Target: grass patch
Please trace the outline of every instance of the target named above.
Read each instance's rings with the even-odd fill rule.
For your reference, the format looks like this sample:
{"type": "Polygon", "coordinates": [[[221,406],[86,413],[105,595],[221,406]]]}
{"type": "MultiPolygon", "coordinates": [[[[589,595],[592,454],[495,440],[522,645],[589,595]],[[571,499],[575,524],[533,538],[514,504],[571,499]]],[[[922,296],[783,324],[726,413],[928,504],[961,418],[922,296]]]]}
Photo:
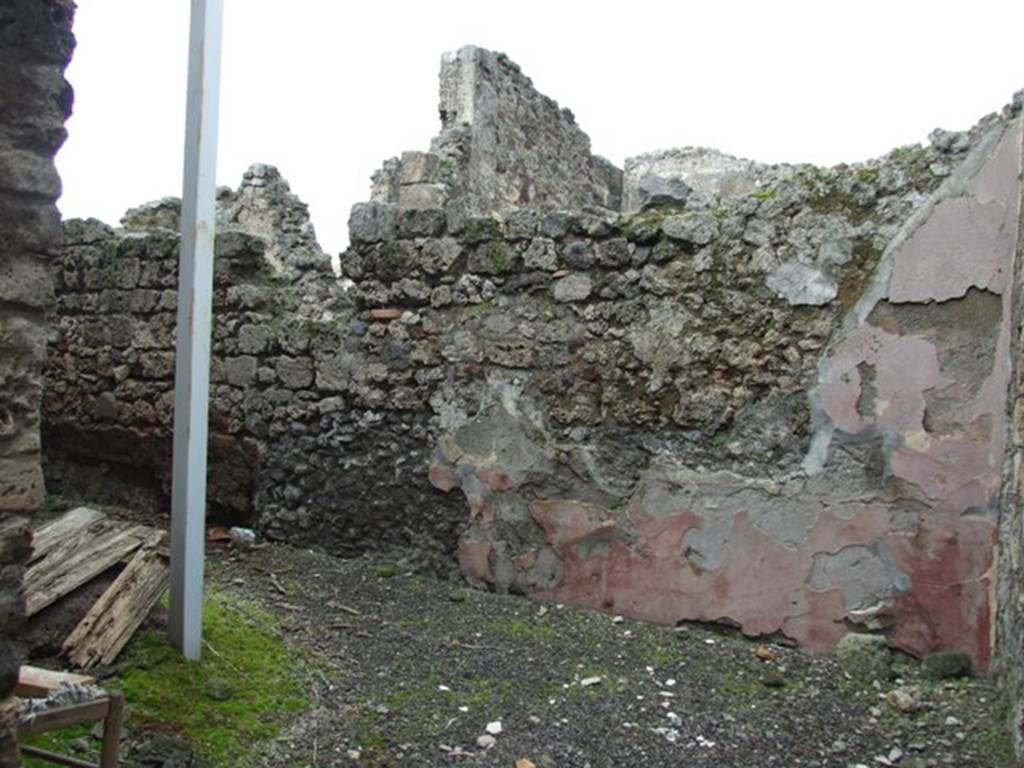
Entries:
{"type": "Polygon", "coordinates": [[[127,701],[129,723],[160,723],[176,726],[189,738],[198,754],[217,766],[245,765],[258,744],[278,735],[282,716],[302,711],[309,706],[295,672],[296,661],[283,643],[272,633],[277,627],[276,618],[247,603],[222,596],[210,596],[204,607],[204,652],[200,663],[186,661],[170,646],[164,633],[153,629],[140,633],[129,647],[125,657],[127,669],[119,681],[127,701]]]}
{"type": "MultiPolygon", "coordinates": [[[[69,755],[89,760],[98,761],[100,742],[90,737],[91,725],[80,725],[55,731],[35,735],[23,740],[23,744],[64,755],[69,755]],[[90,743],[90,750],[84,754],[77,748],[75,743],[83,739],[90,743]]],[[[22,755],[20,764],[26,768],[42,768],[53,765],[52,763],[22,755]]]]}
{"type": "MultiPolygon", "coordinates": [[[[204,646],[201,662],[188,662],[172,647],[163,631],[151,629],[137,633],[123,655],[125,670],[120,677],[105,682],[105,687],[123,690],[126,702],[126,727],[137,737],[144,734],[176,734],[191,747],[207,766],[222,768],[251,765],[259,747],[279,734],[284,717],[306,710],[309,705],[297,668],[299,662],[276,635],[277,620],[271,615],[241,600],[208,593],[203,613],[204,646]]],[[[88,735],[91,725],[38,736],[27,740],[27,744],[74,755],[73,742],[88,735]]],[[[26,765],[44,765],[26,760],[26,765]]]]}

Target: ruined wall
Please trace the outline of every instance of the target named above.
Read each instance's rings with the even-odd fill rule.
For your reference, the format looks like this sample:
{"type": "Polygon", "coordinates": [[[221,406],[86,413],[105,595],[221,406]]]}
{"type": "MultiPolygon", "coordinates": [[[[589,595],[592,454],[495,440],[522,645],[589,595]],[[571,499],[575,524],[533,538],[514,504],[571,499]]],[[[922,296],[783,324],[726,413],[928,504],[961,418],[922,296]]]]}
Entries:
{"type": "Polygon", "coordinates": [[[65,138],[64,122],[71,110],[72,91],[62,76],[74,46],[71,28],[74,5],[70,0],[0,0],[0,766],[17,766],[16,723],[11,696],[19,664],[10,640],[23,629],[24,609],[21,583],[24,565],[30,553],[30,535],[22,515],[35,509],[43,499],[43,478],[40,461],[39,410],[46,336],[45,313],[54,301],[47,269],[48,252],[60,234],[59,216],[55,203],[62,189],[52,160],[65,138]]]}
{"type": "Polygon", "coordinates": [[[476,216],[522,207],[546,210],[577,209],[593,206],[619,210],[623,173],[606,160],[591,154],[589,138],[576,124],[571,112],[535,90],[530,79],[505,55],[470,46],[443,56],[440,77],[440,111],[443,132],[432,141],[430,152],[408,152],[387,162],[374,176],[372,199],[412,208],[444,209],[453,218],[476,216]]]}
{"type": "MultiPolygon", "coordinates": [[[[891,645],[919,655],[941,648],[962,648],[983,668],[993,653],[995,548],[1005,459],[1015,260],[1020,202],[1020,99],[966,133],[933,133],[929,147],[903,147],[876,161],[831,169],[750,163],[702,149],[663,153],[627,162],[627,214],[597,207],[557,210],[536,202],[479,215],[429,198],[430,155],[408,154],[371,201],[354,206],[339,279],[323,270],[323,255],[306,240],[281,240],[275,221],[300,222],[299,203],[280,196],[255,204],[268,171],[248,174],[239,193],[223,193],[215,311],[210,492],[216,514],[253,518],[268,535],[344,553],[411,545],[432,568],[455,556],[465,576],[483,585],[669,623],[690,620],[731,623],[751,635],[784,634],[812,648],[830,648],[850,629],[884,633],[891,645]]],[[[54,485],[83,493],[128,493],[160,505],[168,477],[175,234],[161,222],[176,204],[167,202],[132,213],[122,231],[72,221],[55,274],[59,300],[46,403],[47,468],[54,485]]]]}
{"type": "MultiPolygon", "coordinates": [[[[340,553],[355,554],[366,548],[416,544],[425,564],[444,570],[449,567],[463,516],[460,504],[403,469],[426,464],[425,404],[396,390],[397,373],[371,360],[357,374],[361,387],[342,384],[344,353],[349,346],[396,361],[376,327],[358,318],[343,284],[335,278],[314,239],[304,210],[274,168],[254,165],[238,190],[219,193],[211,379],[209,501],[211,518],[229,522],[251,521],[261,514],[270,533],[283,531],[294,541],[318,543],[340,553]]],[[[117,232],[96,221],[66,223],[64,246],[52,266],[59,307],[53,321],[44,424],[48,482],[52,490],[86,498],[166,511],[170,482],[179,203],[170,198],[129,211],[117,232]]]]}
{"type": "MultiPolygon", "coordinates": [[[[515,210],[504,216],[450,220],[443,211],[372,202],[355,207],[340,280],[317,271],[295,282],[263,278],[256,249],[247,250],[251,274],[230,266],[236,258],[222,242],[214,340],[211,497],[221,509],[256,515],[267,534],[347,553],[395,544],[457,555],[464,573],[495,588],[574,602],[663,622],[691,619],[734,623],[750,634],[783,633],[815,648],[828,648],[852,627],[888,633],[891,643],[915,653],[955,646],[988,663],[991,573],[1001,466],[1008,348],[1005,277],[1012,268],[1015,117],[1008,111],[971,131],[853,168],[761,167],[746,194],[686,194],[672,206],[626,214],[515,210]],[[921,268],[922,249],[938,269],[921,268]]],[[[121,478],[142,465],[167,478],[174,237],[165,233],[102,230],[91,244],[73,222],[57,278],[59,303],[47,401],[47,437],[64,455],[51,463],[55,481],[71,483],[77,465],[102,457],[121,478]]]]}

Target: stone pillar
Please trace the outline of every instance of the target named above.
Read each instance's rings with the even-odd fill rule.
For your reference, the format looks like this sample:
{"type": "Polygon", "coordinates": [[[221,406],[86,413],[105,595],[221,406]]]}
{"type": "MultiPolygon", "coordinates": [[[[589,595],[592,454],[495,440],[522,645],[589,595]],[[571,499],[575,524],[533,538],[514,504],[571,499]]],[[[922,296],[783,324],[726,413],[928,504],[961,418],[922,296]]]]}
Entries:
{"type": "Polygon", "coordinates": [[[60,237],[60,215],[55,204],[62,187],[52,159],[67,135],[63,125],[71,110],[72,90],[62,76],[75,44],[71,29],[75,4],[69,0],[0,0],[0,768],[18,765],[12,692],[20,662],[12,641],[24,624],[24,606],[21,586],[24,567],[31,550],[31,538],[24,515],[40,506],[44,493],[40,456],[39,415],[46,333],[46,315],[54,297],[46,266],[47,254],[60,237]]]}

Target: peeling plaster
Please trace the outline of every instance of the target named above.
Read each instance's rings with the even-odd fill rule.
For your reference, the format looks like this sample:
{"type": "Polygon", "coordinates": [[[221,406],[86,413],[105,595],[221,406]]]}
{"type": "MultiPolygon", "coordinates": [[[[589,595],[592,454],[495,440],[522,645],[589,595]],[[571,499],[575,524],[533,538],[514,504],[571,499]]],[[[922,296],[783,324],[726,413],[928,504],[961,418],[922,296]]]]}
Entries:
{"type": "MultiPolygon", "coordinates": [[[[625,499],[607,495],[584,446],[563,446],[539,423],[524,416],[533,408],[521,389],[509,389],[456,430],[457,456],[441,450],[430,474],[438,488],[461,487],[477,520],[459,552],[467,572],[502,589],[522,589],[535,598],[571,602],[664,623],[689,620],[733,623],[750,636],[784,633],[812,649],[829,649],[854,625],[887,632],[889,643],[917,655],[941,648],[965,649],[982,668],[990,659],[991,585],[996,523],[991,513],[1000,490],[1008,381],[1010,297],[1006,291],[1017,239],[1020,128],[991,131],[891,241],[862,297],[847,314],[818,364],[818,384],[810,394],[813,434],[801,474],[773,481],[674,464],[670,453],[650,463],[625,499]],[[507,495],[527,501],[536,532],[514,541],[494,539],[507,495]]],[[[667,336],[632,338],[637,355],[664,376],[690,352],[670,327],[667,336]]]]}

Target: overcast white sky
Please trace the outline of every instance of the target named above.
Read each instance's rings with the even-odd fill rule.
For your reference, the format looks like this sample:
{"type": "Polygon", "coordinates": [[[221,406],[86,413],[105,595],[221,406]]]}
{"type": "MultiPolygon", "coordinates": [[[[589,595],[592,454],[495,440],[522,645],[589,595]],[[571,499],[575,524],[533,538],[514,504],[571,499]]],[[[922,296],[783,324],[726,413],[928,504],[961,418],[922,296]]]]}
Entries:
{"type": "MultiPolygon", "coordinates": [[[[300,197],[309,203],[321,243],[331,254],[344,250],[349,206],[368,197],[369,177],[384,159],[409,149],[424,149],[439,129],[437,83],[440,53],[469,43],[506,52],[545,93],[573,111],[596,151],[620,165],[630,155],[671,146],[704,145],[765,162],[804,161],[826,164],[866,159],[903,144],[922,142],[934,126],[961,130],[1007,102],[1024,85],[1024,2],[1017,0],[936,1],[873,0],[645,2],[526,0],[345,1],[341,0],[226,0],[218,183],[236,187],[246,166],[257,161],[277,165],[300,197]]],[[[57,158],[65,189],[60,205],[65,216],[93,216],[115,224],[126,208],[166,195],[180,195],[189,0],[80,0],[75,24],[78,46],[67,76],[77,92],[69,139],[57,158]]]]}

